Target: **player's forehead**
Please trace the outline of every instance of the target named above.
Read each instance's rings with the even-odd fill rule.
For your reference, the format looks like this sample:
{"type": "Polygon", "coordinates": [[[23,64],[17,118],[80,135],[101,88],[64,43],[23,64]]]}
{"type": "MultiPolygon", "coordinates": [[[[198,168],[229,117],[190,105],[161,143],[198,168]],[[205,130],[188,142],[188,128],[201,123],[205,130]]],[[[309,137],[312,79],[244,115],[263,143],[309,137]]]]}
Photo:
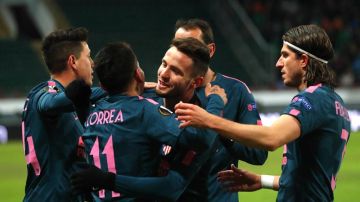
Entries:
{"type": "Polygon", "coordinates": [[[297,54],[291,49],[290,49],[288,45],[284,44],[283,44],[281,49],[280,52],[282,55],[285,54],[289,55],[293,54],[297,54]]]}
{"type": "Polygon", "coordinates": [[[82,51],[81,52],[85,54],[90,54],[91,51],[88,45],[88,43],[83,41],[82,43],[81,41],[82,47],[82,51]]]}
{"type": "Polygon", "coordinates": [[[184,72],[190,71],[190,70],[192,67],[192,63],[193,63],[192,59],[185,54],[178,50],[176,47],[172,46],[173,47],[170,47],[163,58],[163,62],[164,62],[169,66],[175,67],[179,69],[184,72]]]}
{"type": "Polygon", "coordinates": [[[181,27],[176,31],[174,39],[175,37],[175,39],[184,38],[190,38],[188,37],[194,38],[202,42],[203,42],[202,36],[202,32],[199,28],[195,28],[187,29],[181,27]]]}

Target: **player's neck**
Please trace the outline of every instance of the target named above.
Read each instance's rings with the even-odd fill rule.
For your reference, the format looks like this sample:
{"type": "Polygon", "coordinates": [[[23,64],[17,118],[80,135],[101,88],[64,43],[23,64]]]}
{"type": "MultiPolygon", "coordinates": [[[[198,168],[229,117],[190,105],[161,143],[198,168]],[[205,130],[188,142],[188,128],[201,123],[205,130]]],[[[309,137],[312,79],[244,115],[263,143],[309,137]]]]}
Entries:
{"type": "Polygon", "coordinates": [[[164,100],[164,106],[169,109],[173,111],[174,111],[174,109],[175,105],[179,103],[180,101],[186,103],[190,103],[190,102],[192,99],[194,95],[195,91],[188,91],[188,93],[179,98],[180,97],[163,98],[164,100]]]}
{"type": "Polygon", "coordinates": [[[209,66],[208,69],[204,77],[203,83],[202,86],[205,86],[209,83],[215,80],[216,78],[216,74],[209,66]]]}
{"type": "Polygon", "coordinates": [[[302,82],[297,88],[297,89],[299,92],[305,90],[307,87],[307,83],[306,82],[302,82]]]}
{"type": "Polygon", "coordinates": [[[75,77],[71,72],[65,71],[60,73],[54,74],[51,75],[51,79],[57,80],[63,87],[67,87],[69,83],[71,83],[75,78],[75,77]]]}

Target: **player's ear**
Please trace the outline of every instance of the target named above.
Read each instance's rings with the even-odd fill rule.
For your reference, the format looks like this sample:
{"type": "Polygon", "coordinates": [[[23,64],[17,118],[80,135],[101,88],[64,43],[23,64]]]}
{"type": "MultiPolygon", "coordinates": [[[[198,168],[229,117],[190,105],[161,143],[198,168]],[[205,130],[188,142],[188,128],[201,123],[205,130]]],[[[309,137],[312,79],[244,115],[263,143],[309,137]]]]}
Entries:
{"type": "Polygon", "coordinates": [[[300,59],[300,66],[305,72],[307,69],[307,67],[309,63],[309,56],[305,54],[301,54],[300,59]]]}
{"type": "Polygon", "coordinates": [[[206,46],[210,49],[209,50],[210,58],[212,58],[215,52],[216,48],[216,47],[215,43],[211,43],[206,46]]]}
{"type": "Polygon", "coordinates": [[[72,69],[75,70],[77,69],[76,64],[76,60],[77,60],[75,55],[72,54],[68,56],[67,61],[67,66],[72,69]]]}
{"type": "Polygon", "coordinates": [[[143,70],[139,67],[137,67],[135,71],[134,77],[136,81],[138,81],[140,83],[144,83],[145,81],[145,76],[143,70]]]}
{"type": "Polygon", "coordinates": [[[194,79],[193,86],[195,88],[202,86],[204,78],[205,77],[198,77],[194,79]]]}

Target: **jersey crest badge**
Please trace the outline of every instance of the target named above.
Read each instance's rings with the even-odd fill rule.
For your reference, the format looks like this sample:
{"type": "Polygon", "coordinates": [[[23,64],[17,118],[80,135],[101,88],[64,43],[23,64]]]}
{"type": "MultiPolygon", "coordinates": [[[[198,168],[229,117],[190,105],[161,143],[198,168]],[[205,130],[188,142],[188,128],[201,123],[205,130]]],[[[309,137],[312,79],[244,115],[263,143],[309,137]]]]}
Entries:
{"type": "Polygon", "coordinates": [[[160,114],[164,116],[168,116],[172,114],[173,112],[165,107],[164,106],[160,106],[159,109],[158,108],[160,114]]]}
{"type": "Polygon", "coordinates": [[[44,90],[47,92],[52,93],[56,93],[60,90],[56,87],[56,83],[53,81],[48,81],[48,85],[46,89],[44,90]]]}
{"type": "Polygon", "coordinates": [[[163,157],[164,156],[168,155],[171,151],[172,147],[169,145],[167,145],[163,144],[162,147],[161,153],[163,157]]]}

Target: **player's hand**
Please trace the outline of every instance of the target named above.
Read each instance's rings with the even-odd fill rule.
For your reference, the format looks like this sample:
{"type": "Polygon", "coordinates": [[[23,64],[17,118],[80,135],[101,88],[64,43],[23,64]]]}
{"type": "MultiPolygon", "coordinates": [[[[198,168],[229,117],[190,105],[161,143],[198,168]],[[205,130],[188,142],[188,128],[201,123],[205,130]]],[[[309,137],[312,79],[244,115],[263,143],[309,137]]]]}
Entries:
{"type": "Polygon", "coordinates": [[[79,194],[88,193],[95,190],[101,189],[105,189],[112,190],[114,186],[115,178],[115,174],[110,172],[103,171],[95,166],[93,165],[86,164],[82,164],[83,170],[72,175],[70,180],[71,182],[71,187],[72,191],[75,195],[79,194]]]}
{"type": "Polygon", "coordinates": [[[176,106],[175,104],[175,112],[177,115],[177,119],[183,123],[180,124],[180,128],[183,128],[188,126],[192,126],[200,128],[208,128],[207,124],[207,120],[213,116],[215,116],[209,113],[205,110],[198,106],[193,104],[179,102],[176,106]]]}
{"type": "Polygon", "coordinates": [[[208,83],[205,88],[205,93],[206,97],[207,97],[212,94],[216,94],[220,96],[222,99],[225,105],[226,105],[226,104],[228,100],[227,101],[227,96],[224,89],[217,85],[213,85],[213,86],[209,83],[208,83]]]}
{"type": "Polygon", "coordinates": [[[261,189],[261,179],[260,175],[255,174],[248,171],[236,168],[233,164],[231,166],[231,170],[220,171],[218,174],[218,180],[223,186],[227,191],[231,192],[248,191],[246,192],[255,191],[261,189]]]}
{"type": "Polygon", "coordinates": [[[87,104],[89,103],[89,99],[91,94],[91,87],[82,79],[77,79],[73,81],[65,88],[65,95],[77,106],[87,104]]]}
{"type": "Polygon", "coordinates": [[[149,89],[154,88],[157,86],[157,83],[153,82],[145,82],[144,87],[145,89],[149,89]]]}
{"type": "Polygon", "coordinates": [[[83,79],[77,79],[73,81],[65,88],[65,94],[73,103],[78,116],[81,123],[83,123],[86,121],[86,117],[88,116],[90,104],[91,88],[83,79]]]}

